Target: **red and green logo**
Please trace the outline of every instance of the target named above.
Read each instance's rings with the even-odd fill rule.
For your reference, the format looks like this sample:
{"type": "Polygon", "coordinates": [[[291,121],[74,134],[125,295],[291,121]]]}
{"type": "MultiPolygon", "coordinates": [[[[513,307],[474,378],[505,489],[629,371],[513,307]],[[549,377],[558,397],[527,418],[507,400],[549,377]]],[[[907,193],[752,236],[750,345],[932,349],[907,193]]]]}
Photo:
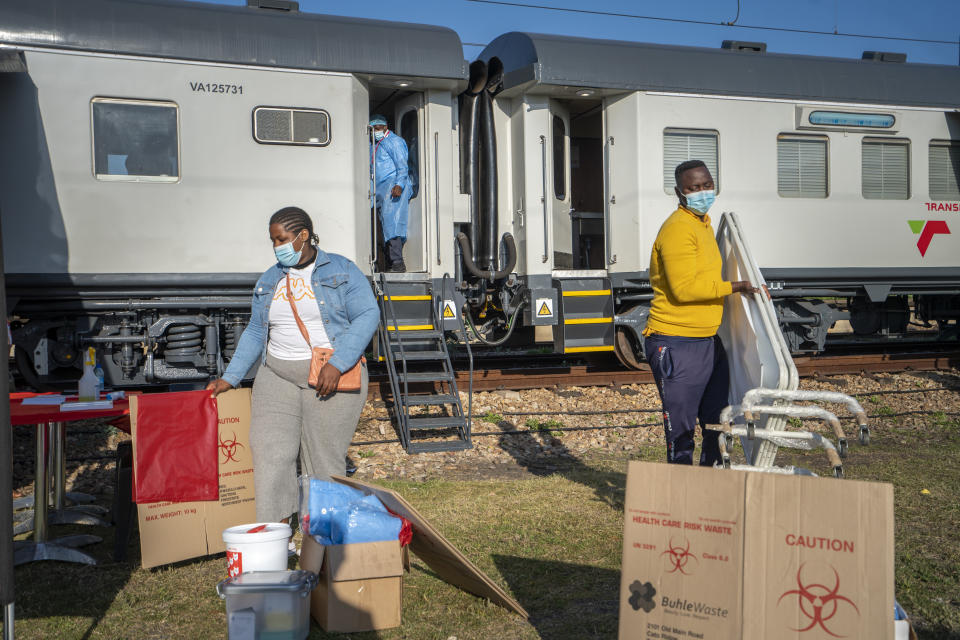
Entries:
{"type": "Polygon", "coordinates": [[[920,236],[917,243],[917,247],[922,257],[924,256],[934,236],[940,234],[951,234],[946,221],[940,220],[908,220],[908,223],[913,233],[920,236]]]}

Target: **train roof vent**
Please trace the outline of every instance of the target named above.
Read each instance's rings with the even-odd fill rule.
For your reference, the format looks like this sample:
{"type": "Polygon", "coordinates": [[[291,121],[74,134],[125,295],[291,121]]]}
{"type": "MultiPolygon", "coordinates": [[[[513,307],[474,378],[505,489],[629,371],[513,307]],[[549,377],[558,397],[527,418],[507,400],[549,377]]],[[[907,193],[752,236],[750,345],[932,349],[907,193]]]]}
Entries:
{"type": "Polygon", "coordinates": [[[289,12],[299,12],[299,2],[292,0],[247,0],[247,6],[254,8],[271,10],[289,12]]]}
{"type": "Polygon", "coordinates": [[[724,40],[722,43],[721,48],[735,51],[741,51],[759,53],[764,53],[768,45],[764,42],[754,42],[730,40],[724,40]]]}
{"type": "Polygon", "coordinates": [[[862,55],[862,60],[870,60],[880,62],[885,62],[902,63],[906,62],[907,54],[903,53],[894,52],[864,51],[862,55]]]}

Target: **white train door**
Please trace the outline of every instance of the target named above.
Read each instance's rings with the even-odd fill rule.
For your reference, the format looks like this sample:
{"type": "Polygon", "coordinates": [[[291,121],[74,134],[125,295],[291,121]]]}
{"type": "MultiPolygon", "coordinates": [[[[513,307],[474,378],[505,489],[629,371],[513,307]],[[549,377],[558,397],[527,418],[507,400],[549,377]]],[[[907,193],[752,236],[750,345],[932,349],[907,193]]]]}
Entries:
{"type": "Polygon", "coordinates": [[[552,219],[553,261],[554,269],[573,269],[574,263],[573,232],[571,222],[570,168],[569,137],[570,126],[568,109],[555,100],[550,100],[550,115],[547,157],[548,174],[547,195],[552,219]]]}
{"type": "Polygon", "coordinates": [[[404,260],[408,271],[418,272],[425,270],[425,228],[423,222],[423,196],[422,181],[425,157],[423,135],[424,128],[423,115],[423,95],[416,93],[396,102],[394,112],[395,132],[405,140],[408,148],[408,173],[411,181],[412,195],[409,201],[409,214],[407,240],[404,249],[404,260]]]}
{"type": "Polygon", "coordinates": [[[628,272],[645,271],[648,267],[649,247],[640,247],[640,153],[640,109],[639,94],[635,92],[626,95],[605,98],[603,102],[604,118],[604,139],[603,144],[605,196],[604,210],[606,267],[612,271],[628,272]]]}

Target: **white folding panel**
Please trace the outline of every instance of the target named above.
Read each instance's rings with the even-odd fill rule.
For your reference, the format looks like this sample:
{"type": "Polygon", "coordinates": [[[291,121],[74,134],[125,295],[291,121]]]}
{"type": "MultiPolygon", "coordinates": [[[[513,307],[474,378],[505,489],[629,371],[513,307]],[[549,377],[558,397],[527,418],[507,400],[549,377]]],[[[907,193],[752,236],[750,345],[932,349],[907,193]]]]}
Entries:
{"type": "MultiPolygon", "coordinates": [[[[772,303],[764,293],[756,294],[733,294],[725,298],[723,321],[718,331],[727,353],[730,375],[729,401],[730,405],[739,405],[745,393],[751,389],[759,387],[782,390],[796,390],[799,381],[795,366],[776,319],[776,313],[772,303]]],[[[762,288],[765,283],[751,254],[743,239],[744,234],[734,213],[723,213],[717,233],[717,238],[723,260],[722,276],[725,281],[749,281],[754,287],[762,288]]],[[[749,464],[761,467],[771,467],[778,447],[768,440],[757,443],[742,438],[742,444],[749,464]]],[[[782,432],[786,419],[779,416],[768,416],[758,423],[758,427],[782,432]]]]}

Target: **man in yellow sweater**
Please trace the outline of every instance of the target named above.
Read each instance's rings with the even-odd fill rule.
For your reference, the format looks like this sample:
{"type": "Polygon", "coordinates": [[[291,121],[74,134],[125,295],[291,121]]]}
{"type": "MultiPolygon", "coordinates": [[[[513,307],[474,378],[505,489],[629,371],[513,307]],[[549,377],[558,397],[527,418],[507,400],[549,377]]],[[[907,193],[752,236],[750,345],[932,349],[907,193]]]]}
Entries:
{"type": "Polygon", "coordinates": [[[679,207],[661,226],[652,249],[649,274],[654,296],[645,332],[645,353],[652,370],[662,402],[667,446],[667,458],[670,463],[693,464],[695,421],[700,420],[703,437],[700,466],[712,466],[720,461],[718,442],[719,431],[705,428],[719,423],[719,413],[727,403],[729,373],[724,348],[716,333],[722,319],[724,297],[732,293],[757,291],[747,281],[727,282],[721,278],[721,256],[707,212],[715,199],[714,180],[703,161],[690,160],[676,166],[675,177],[679,207]]]}

